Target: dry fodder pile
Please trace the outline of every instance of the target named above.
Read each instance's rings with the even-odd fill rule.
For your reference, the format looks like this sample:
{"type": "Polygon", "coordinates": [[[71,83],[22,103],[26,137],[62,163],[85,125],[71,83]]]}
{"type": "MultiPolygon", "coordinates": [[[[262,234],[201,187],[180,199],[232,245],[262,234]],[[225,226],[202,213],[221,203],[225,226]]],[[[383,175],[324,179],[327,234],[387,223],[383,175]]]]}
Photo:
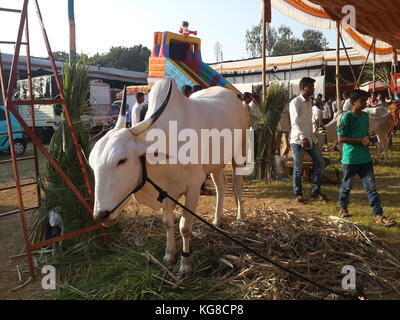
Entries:
{"type": "MultiPolygon", "coordinates": [[[[356,284],[368,298],[400,298],[400,251],[390,246],[354,223],[335,217],[326,218],[302,215],[284,210],[279,212],[269,209],[249,212],[243,222],[236,221],[233,212],[225,212],[225,231],[238,240],[272,260],[326,287],[342,291],[342,278],[347,275],[342,273],[342,268],[348,264],[356,269],[356,284]]],[[[192,290],[194,284],[206,282],[210,284],[192,299],[206,299],[214,296],[236,299],[313,299],[318,298],[337,299],[338,297],[312,285],[254,256],[213,230],[195,220],[192,243],[194,264],[196,272],[191,279],[181,280],[177,278],[179,262],[173,270],[167,270],[162,264],[162,255],[156,257],[148,251],[141,255],[159,268],[160,273],[152,275],[160,280],[160,287],[170,290],[192,290]]],[[[121,246],[140,248],[149,240],[166,238],[164,226],[160,216],[146,217],[137,216],[132,224],[125,228],[119,242],[121,246]]],[[[179,232],[176,228],[177,248],[181,247],[179,232]]]]}

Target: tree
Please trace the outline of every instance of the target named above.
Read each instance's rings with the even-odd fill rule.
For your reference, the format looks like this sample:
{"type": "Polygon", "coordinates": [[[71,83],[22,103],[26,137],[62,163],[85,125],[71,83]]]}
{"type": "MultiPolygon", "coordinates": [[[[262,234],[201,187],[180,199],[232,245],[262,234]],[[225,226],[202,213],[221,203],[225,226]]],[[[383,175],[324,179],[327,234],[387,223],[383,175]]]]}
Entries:
{"type": "MultiPolygon", "coordinates": [[[[140,45],[136,45],[132,47],[125,47],[121,46],[117,47],[112,47],[108,52],[100,54],[98,53],[90,57],[85,54],[76,55],[78,60],[82,57],[86,57],[88,64],[94,65],[98,65],[102,67],[110,67],[122,69],[126,69],[132,71],[145,72],[148,68],[148,60],[150,56],[151,52],[147,47],[140,45]]],[[[69,53],[62,51],[57,51],[53,53],[54,59],[60,61],[69,61],[69,53]]]]}
{"type": "Polygon", "coordinates": [[[151,51],[147,47],[140,45],[136,45],[133,47],[112,47],[107,53],[101,54],[96,53],[93,57],[89,58],[89,63],[95,65],[99,65],[105,67],[110,67],[130,70],[133,71],[145,72],[148,67],[148,61],[151,51]]]}
{"type": "Polygon", "coordinates": [[[304,31],[302,35],[303,39],[303,48],[304,52],[322,51],[323,50],[327,48],[328,42],[326,38],[327,37],[324,37],[322,32],[317,30],[308,29],[304,31]]]}
{"type": "MultiPolygon", "coordinates": [[[[257,25],[253,26],[251,30],[246,30],[246,49],[248,53],[251,57],[258,57],[262,56],[262,24],[260,23],[257,25]]],[[[267,38],[267,53],[269,57],[273,49],[277,40],[277,34],[275,29],[272,27],[268,29],[267,38]]]]}
{"type": "Polygon", "coordinates": [[[53,58],[57,61],[65,61],[65,62],[69,61],[69,54],[67,52],[61,51],[57,51],[53,52],[53,58]]]}
{"type": "Polygon", "coordinates": [[[292,54],[292,46],[294,46],[294,44],[295,40],[293,36],[293,32],[291,31],[290,27],[284,26],[280,26],[278,30],[278,39],[273,49],[272,55],[275,56],[292,54]]]}
{"type": "MultiPolygon", "coordinates": [[[[327,47],[328,43],[322,32],[310,29],[305,30],[302,35],[302,39],[295,38],[290,27],[283,25],[278,28],[278,32],[274,28],[270,28],[267,36],[268,40],[267,47],[268,55],[270,56],[289,55],[293,53],[300,53],[323,50],[327,47]]],[[[258,57],[262,55],[261,41],[262,35],[262,28],[261,23],[246,31],[246,49],[251,57],[258,57]]]]}

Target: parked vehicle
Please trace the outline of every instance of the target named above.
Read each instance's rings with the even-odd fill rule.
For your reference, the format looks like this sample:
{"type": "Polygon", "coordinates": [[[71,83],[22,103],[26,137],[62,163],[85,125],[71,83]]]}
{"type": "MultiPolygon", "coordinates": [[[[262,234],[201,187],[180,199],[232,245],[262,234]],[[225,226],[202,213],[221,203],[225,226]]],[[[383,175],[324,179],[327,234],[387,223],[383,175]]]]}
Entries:
{"type": "MultiPolygon", "coordinates": [[[[96,80],[90,81],[90,95],[88,96],[90,107],[82,113],[81,119],[88,131],[98,131],[105,127],[109,126],[112,122],[111,111],[111,98],[110,85],[96,80]]],[[[46,144],[50,142],[52,135],[62,119],[62,109],[61,105],[34,105],[35,115],[35,120],[36,134],[42,143],[46,144]]],[[[32,78],[33,86],[33,99],[53,99],[57,98],[59,93],[52,75],[46,75],[32,78]]],[[[29,86],[28,79],[17,81],[17,88],[16,99],[24,100],[28,99],[29,86]]],[[[30,111],[30,107],[26,105],[18,107],[18,111],[27,124],[32,127],[30,111]]]]}
{"type": "Polygon", "coordinates": [[[90,118],[89,129],[93,131],[99,131],[105,127],[110,126],[112,122],[111,93],[110,84],[106,83],[95,80],[90,81],[90,96],[89,100],[90,108],[89,115],[90,113],[90,118]]]}
{"type": "MultiPolygon", "coordinates": [[[[47,144],[50,142],[51,138],[61,119],[61,106],[49,105],[34,105],[35,127],[35,132],[39,139],[43,144],[47,144]]],[[[33,99],[52,99],[56,98],[58,94],[58,90],[52,76],[46,75],[48,76],[41,76],[32,78],[33,95],[33,99]]],[[[27,79],[17,81],[17,88],[16,99],[24,100],[28,100],[29,86],[28,78],[27,79]]],[[[30,112],[30,106],[26,105],[17,107],[17,110],[28,126],[32,128],[32,118],[30,112]]]]}
{"type": "MultiPolygon", "coordinates": [[[[0,151],[10,151],[10,143],[7,134],[8,130],[5,112],[4,106],[0,106],[0,151]]],[[[23,133],[13,133],[14,145],[14,149],[17,155],[22,155],[25,153],[27,145],[27,141],[23,133]]],[[[11,118],[12,132],[18,132],[23,130],[22,127],[16,119],[12,114],[10,114],[11,118]]]]}
{"type": "MultiPolygon", "coordinates": [[[[117,100],[115,101],[114,101],[111,107],[112,108],[111,113],[112,121],[114,125],[117,122],[120,110],[121,104],[122,104],[122,100],[117,100]]],[[[128,104],[127,107],[129,107],[128,104]]]]}

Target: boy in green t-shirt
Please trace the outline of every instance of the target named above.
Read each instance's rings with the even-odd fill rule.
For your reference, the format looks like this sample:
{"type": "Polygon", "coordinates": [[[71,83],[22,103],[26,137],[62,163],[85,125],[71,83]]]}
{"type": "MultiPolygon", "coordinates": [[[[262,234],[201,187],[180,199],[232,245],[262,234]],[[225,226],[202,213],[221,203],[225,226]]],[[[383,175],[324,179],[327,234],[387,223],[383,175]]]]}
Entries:
{"type": "Polygon", "coordinates": [[[337,132],[339,143],[343,143],[343,154],[342,158],[343,176],[339,199],[341,208],[340,213],[341,217],[350,217],[347,209],[348,205],[348,200],[352,186],[351,180],[353,176],[358,175],[361,179],[363,185],[367,192],[369,203],[373,210],[373,214],[378,225],[391,226],[397,222],[383,216],[383,210],[381,206],[380,199],[376,189],[375,178],[372,159],[369,148],[371,144],[368,134],[369,128],[369,117],[367,113],[362,111],[366,108],[368,96],[367,92],[360,90],[356,90],[350,94],[350,100],[352,107],[352,111],[347,113],[342,116],[337,132]]]}

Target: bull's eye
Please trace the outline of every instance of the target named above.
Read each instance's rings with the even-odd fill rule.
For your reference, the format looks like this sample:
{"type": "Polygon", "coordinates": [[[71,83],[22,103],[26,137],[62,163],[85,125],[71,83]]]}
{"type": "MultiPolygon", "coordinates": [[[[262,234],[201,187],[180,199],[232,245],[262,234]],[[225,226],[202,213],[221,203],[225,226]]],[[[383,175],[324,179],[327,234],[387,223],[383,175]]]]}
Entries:
{"type": "Polygon", "coordinates": [[[118,163],[117,166],[123,165],[127,160],[126,157],[125,159],[121,159],[118,163]]]}

